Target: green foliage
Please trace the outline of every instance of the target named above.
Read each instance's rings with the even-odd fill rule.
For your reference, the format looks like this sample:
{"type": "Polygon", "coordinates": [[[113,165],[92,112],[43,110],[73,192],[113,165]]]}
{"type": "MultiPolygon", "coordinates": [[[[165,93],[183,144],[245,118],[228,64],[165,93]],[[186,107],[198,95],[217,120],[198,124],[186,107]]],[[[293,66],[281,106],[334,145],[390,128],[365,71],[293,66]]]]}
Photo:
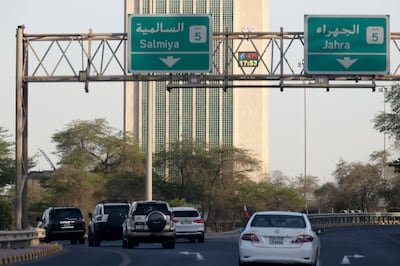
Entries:
{"type": "Polygon", "coordinates": [[[375,116],[374,120],[374,127],[380,132],[385,132],[389,134],[396,142],[400,141],[400,127],[398,126],[400,123],[400,85],[398,84],[385,92],[385,102],[389,103],[391,112],[382,112],[375,116]]]}
{"type": "Polygon", "coordinates": [[[335,174],[338,184],[337,196],[340,200],[339,205],[346,209],[360,209],[362,210],[367,209],[369,210],[377,207],[380,192],[384,189],[384,181],[377,165],[357,163],[347,163],[341,160],[337,166],[335,174]]]}
{"type": "Polygon", "coordinates": [[[0,187],[1,187],[7,184],[10,184],[14,183],[15,173],[15,164],[12,151],[13,145],[11,142],[7,141],[8,136],[8,132],[0,126],[0,187]]]}
{"type": "Polygon", "coordinates": [[[192,206],[191,204],[186,202],[186,200],[182,199],[173,199],[169,201],[170,206],[173,207],[178,207],[182,206],[191,207],[195,207],[197,206],[192,206]]]}
{"type": "MultiPolygon", "coordinates": [[[[385,102],[390,104],[390,111],[381,112],[375,116],[373,120],[374,124],[374,128],[380,132],[386,133],[394,142],[396,148],[398,148],[400,144],[400,91],[400,85],[396,84],[389,89],[385,89],[385,102]]],[[[390,166],[394,168],[396,172],[400,173],[400,157],[389,164],[390,166]]],[[[386,160],[387,154],[384,157],[386,160]]]]}
{"type": "Polygon", "coordinates": [[[11,207],[10,202],[6,201],[7,200],[0,199],[0,230],[7,230],[11,229],[11,228],[13,221],[12,211],[11,207]]]}
{"type": "Polygon", "coordinates": [[[73,121],[62,130],[53,135],[53,140],[56,144],[57,152],[61,159],[61,166],[54,172],[50,178],[42,179],[43,197],[30,197],[35,200],[30,204],[30,211],[35,214],[49,206],[77,206],[86,214],[92,211],[97,202],[104,199],[123,199],[130,200],[143,199],[144,193],[144,182],[145,172],[144,155],[131,136],[125,135],[110,127],[104,119],[96,119],[92,121],[73,121]]]}
{"type": "MultiPolygon", "coordinates": [[[[130,138],[125,139],[122,134],[110,127],[104,119],[96,119],[93,121],[74,121],[67,125],[66,129],[57,133],[53,136],[53,140],[56,144],[57,152],[61,158],[61,164],[85,171],[96,172],[114,172],[118,167],[122,166],[126,167],[128,164],[126,160],[132,158],[128,156],[129,152],[138,149],[130,138]]],[[[136,157],[136,154],[131,155],[136,157]]]]}
{"type": "Polygon", "coordinates": [[[237,213],[231,213],[239,206],[234,205],[235,195],[240,189],[241,182],[249,178],[249,174],[253,171],[259,168],[259,161],[253,158],[246,150],[240,149],[230,146],[225,146],[208,148],[205,143],[188,140],[184,140],[179,142],[171,143],[168,150],[159,152],[155,156],[155,165],[157,169],[165,169],[166,175],[162,176],[164,188],[162,193],[170,200],[174,199],[181,200],[190,204],[200,207],[204,214],[208,213],[208,221],[212,221],[226,215],[234,217],[237,213]]]}

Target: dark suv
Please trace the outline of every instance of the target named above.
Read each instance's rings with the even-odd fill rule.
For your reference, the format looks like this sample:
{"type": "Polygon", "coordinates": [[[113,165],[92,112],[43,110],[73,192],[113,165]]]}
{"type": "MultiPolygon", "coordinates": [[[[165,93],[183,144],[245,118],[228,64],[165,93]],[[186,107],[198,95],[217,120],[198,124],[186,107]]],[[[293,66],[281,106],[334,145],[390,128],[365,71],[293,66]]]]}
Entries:
{"type": "Polygon", "coordinates": [[[45,242],[49,242],[55,240],[70,240],[72,244],[85,244],[85,222],[81,212],[79,208],[75,207],[51,207],[45,210],[41,218],[37,218],[38,224],[38,228],[45,229],[46,233],[44,240],[45,242]]]}
{"type": "Polygon", "coordinates": [[[88,228],[88,246],[99,246],[102,240],[122,240],[122,224],[126,218],[127,218],[130,206],[126,200],[105,200],[98,203],[95,208],[94,213],[89,213],[90,222],[88,228]]]}
{"type": "Polygon", "coordinates": [[[163,248],[171,249],[175,248],[175,239],[176,241],[175,228],[172,212],[168,203],[164,201],[138,201],[132,203],[131,210],[128,217],[123,224],[123,240],[122,244],[124,248],[132,248],[142,242],[147,243],[162,243],[163,248]]]}

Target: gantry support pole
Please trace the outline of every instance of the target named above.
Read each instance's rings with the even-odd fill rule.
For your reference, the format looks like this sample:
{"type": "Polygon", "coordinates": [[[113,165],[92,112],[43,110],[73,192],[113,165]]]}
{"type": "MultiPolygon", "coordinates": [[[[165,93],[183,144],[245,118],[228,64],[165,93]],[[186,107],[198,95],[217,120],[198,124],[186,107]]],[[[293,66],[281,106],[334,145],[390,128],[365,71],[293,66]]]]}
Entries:
{"type": "Polygon", "coordinates": [[[23,25],[18,27],[16,36],[17,40],[16,49],[16,130],[15,134],[16,138],[15,144],[16,168],[16,180],[15,178],[16,190],[15,215],[15,223],[16,229],[21,229],[27,226],[26,201],[24,205],[24,197],[26,199],[26,193],[27,161],[28,148],[27,147],[27,108],[28,92],[27,83],[23,81],[24,69],[24,59],[27,60],[24,56],[24,45],[23,43],[24,27],[23,25]]]}

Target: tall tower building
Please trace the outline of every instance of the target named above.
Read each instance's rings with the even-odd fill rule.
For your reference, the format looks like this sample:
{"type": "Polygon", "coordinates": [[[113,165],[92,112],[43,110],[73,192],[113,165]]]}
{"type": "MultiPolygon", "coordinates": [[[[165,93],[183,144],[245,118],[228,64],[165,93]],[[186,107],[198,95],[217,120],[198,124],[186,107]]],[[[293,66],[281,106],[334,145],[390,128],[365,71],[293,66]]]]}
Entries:
{"type": "MultiPolygon", "coordinates": [[[[249,150],[252,154],[262,162],[262,168],[260,172],[254,174],[253,180],[257,180],[268,171],[268,88],[229,88],[225,91],[220,88],[177,88],[167,91],[165,82],[142,82],[127,82],[125,86],[124,130],[132,133],[144,148],[147,144],[147,98],[148,86],[153,86],[153,136],[153,151],[157,152],[168,147],[169,143],[189,138],[205,141],[209,146],[222,145],[231,145],[249,150]]],[[[240,32],[250,29],[259,32],[268,32],[268,0],[128,0],[126,9],[129,14],[212,14],[213,32],[240,32]]],[[[213,60],[216,65],[224,63],[223,51],[215,54],[213,60]]],[[[255,50],[251,43],[240,46],[247,51],[255,50]]],[[[239,67],[233,66],[229,70],[232,74],[239,73],[239,67]]],[[[257,45],[257,41],[253,42],[257,45]]]]}

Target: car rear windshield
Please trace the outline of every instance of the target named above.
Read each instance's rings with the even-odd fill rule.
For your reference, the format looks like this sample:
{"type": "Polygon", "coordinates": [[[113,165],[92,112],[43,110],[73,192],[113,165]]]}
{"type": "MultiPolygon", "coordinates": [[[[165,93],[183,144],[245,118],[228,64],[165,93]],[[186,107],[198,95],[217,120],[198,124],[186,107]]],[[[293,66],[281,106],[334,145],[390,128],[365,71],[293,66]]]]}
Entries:
{"type": "Polygon", "coordinates": [[[165,214],[169,214],[169,212],[168,208],[166,204],[158,203],[147,203],[143,204],[138,204],[135,211],[135,215],[146,215],[151,212],[154,211],[159,211],[165,214]]]}
{"type": "Polygon", "coordinates": [[[82,214],[80,210],[76,208],[65,208],[61,209],[53,209],[50,213],[50,218],[53,220],[77,220],[82,218],[82,214]]]}
{"type": "Polygon", "coordinates": [[[107,214],[114,215],[125,214],[127,215],[129,211],[129,206],[127,205],[106,205],[108,206],[104,206],[104,213],[107,214]]]}
{"type": "Polygon", "coordinates": [[[255,216],[251,223],[252,228],[253,227],[273,227],[294,228],[305,228],[306,224],[303,217],[302,216],[284,215],[265,215],[261,214],[255,216]]]}
{"type": "Polygon", "coordinates": [[[178,210],[180,211],[174,210],[176,211],[173,211],[174,216],[177,217],[198,217],[199,215],[199,213],[197,211],[193,210],[178,210]]]}

